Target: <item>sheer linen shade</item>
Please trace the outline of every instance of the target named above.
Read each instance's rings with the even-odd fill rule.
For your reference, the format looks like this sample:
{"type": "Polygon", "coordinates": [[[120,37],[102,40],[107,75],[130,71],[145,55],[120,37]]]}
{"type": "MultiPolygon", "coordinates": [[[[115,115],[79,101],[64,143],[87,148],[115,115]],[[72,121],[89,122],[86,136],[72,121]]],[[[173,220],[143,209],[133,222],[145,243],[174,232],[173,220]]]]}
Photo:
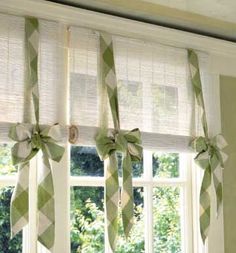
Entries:
{"type": "MultiPolygon", "coordinates": [[[[11,123],[22,122],[24,103],[28,107],[32,107],[31,101],[27,98],[29,97],[28,92],[24,93],[24,68],[25,64],[24,33],[24,18],[13,16],[0,14],[0,89],[0,122],[7,123],[11,123]]],[[[59,103],[63,85],[61,76],[63,72],[62,58],[62,49],[60,41],[60,25],[55,22],[40,20],[39,31],[40,29],[39,70],[39,82],[40,104],[40,124],[53,124],[59,121],[59,117],[60,113],[58,103],[59,103]]]]}
{"type": "MultiPolygon", "coordinates": [[[[187,62],[187,55],[186,50],[177,49],[132,39],[117,36],[113,36],[114,49],[115,53],[115,61],[119,93],[121,125],[121,129],[130,129],[134,126],[140,128],[142,132],[176,135],[177,136],[190,136],[192,132],[192,122],[194,103],[191,86],[189,82],[189,72],[187,62]]],[[[89,126],[98,126],[98,93],[96,84],[97,80],[97,63],[98,41],[98,34],[90,30],[72,27],[71,30],[70,42],[71,102],[71,123],[89,126]]],[[[112,127],[111,117],[109,117],[109,126],[112,127]]]]}
{"type": "MultiPolygon", "coordinates": [[[[194,135],[196,122],[195,117],[194,101],[189,76],[189,71],[187,61],[187,52],[183,49],[177,49],[153,43],[117,36],[113,36],[119,96],[121,125],[121,129],[131,129],[138,126],[142,132],[144,147],[151,148],[155,145],[163,150],[190,151],[189,144],[190,136],[194,135]]],[[[79,144],[83,144],[84,139],[90,140],[88,144],[94,145],[94,138],[98,125],[98,113],[99,109],[97,85],[97,55],[99,43],[98,33],[88,29],[74,27],[70,27],[69,51],[70,63],[70,101],[69,123],[79,125],[80,131],[79,144]]],[[[1,89],[0,100],[0,119],[1,141],[9,141],[7,136],[9,124],[22,121],[24,103],[31,105],[24,94],[24,18],[1,14],[0,43],[1,47],[0,70],[0,85],[1,89]]],[[[40,114],[41,124],[49,125],[59,121],[60,117],[59,105],[63,96],[64,85],[62,76],[64,71],[62,61],[63,50],[60,25],[56,22],[40,20],[40,47],[39,56],[40,60],[39,85],[41,98],[40,103],[40,114]]],[[[67,139],[67,126],[63,126],[63,142],[67,139]]],[[[112,127],[111,115],[109,115],[109,126],[112,127]]]]}

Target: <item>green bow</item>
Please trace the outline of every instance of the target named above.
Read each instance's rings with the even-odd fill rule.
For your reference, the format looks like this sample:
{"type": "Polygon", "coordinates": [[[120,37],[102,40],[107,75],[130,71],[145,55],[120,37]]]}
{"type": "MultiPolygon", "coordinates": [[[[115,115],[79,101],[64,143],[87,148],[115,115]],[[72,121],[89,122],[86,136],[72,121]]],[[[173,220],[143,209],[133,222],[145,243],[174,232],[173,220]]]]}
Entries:
{"type": "Polygon", "coordinates": [[[23,225],[27,224],[28,216],[28,206],[29,162],[41,149],[43,156],[43,166],[40,173],[38,191],[38,240],[47,248],[51,250],[54,244],[55,222],[54,191],[53,181],[51,167],[49,159],[55,161],[59,162],[63,155],[65,149],[56,143],[61,139],[60,126],[57,124],[47,127],[41,127],[37,124],[35,125],[27,123],[18,123],[10,128],[9,137],[16,142],[12,149],[12,159],[13,165],[19,165],[19,177],[11,204],[11,216],[12,236],[18,233],[21,229],[23,225]],[[19,218],[22,221],[19,223],[19,218]]]}
{"type": "Polygon", "coordinates": [[[211,207],[210,188],[213,177],[213,185],[216,193],[217,205],[217,214],[222,203],[222,179],[221,170],[224,166],[224,163],[227,157],[221,150],[227,145],[222,135],[218,135],[210,139],[209,136],[207,120],[202,86],[199,65],[198,56],[193,49],[188,49],[188,59],[189,63],[191,80],[194,92],[199,109],[201,109],[201,120],[202,128],[204,133],[204,137],[200,137],[196,138],[192,141],[191,145],[195,150],[198,154],[195,158],[196,163],[202,168],[204,169],[204,174],[201,187],[200,194],[200,231],[203,242],[204,244],[207,237],[210,225],[210,217],[211,207]]]}
{"type": "Polygon", "coordinates": [[[198,137],[194,139],[191,143],[192,148],[198,153],[195,158],[195,162],[204,170],[204,174],[200,192],[200,204],[202,208],[199,210],[205,210],[200,214],[201,234],[204,243],[207,236],[210,223],[210,192],[209,192],[212,179],[213,177],[213,184],[216,196],[217,204],[217,214],[222,203],[222,184],[221,179],[218,178],[217,173],[217,169],[224,169],[224,163],[228,157],[222,150],[227,144],[223,136],[219,134],[214,137],[210,139],[205,137],[198,137]]]}
{"type": "Polygon", "coordinates": [[[28,123],[17,124],[10,128],[9,137],[16,142],[12,149],[12,160],[14,165],[19,165],[17,183],[12,196],[10,209],[11,211],[11,231],[12,237],[20,231],[28,224],[29,215],[29,175],[30,169],[29,162],[41,149],[43,156],[43,164],[40,168],[40,173],[38,173],[38,193],[37,228],[38,240],[49,250],[53,249],[55,234],[55,215],[54,194],[53,177],[51,169],[50,160],[60,161],[64,152],[64,148],[59,146],[57,143],[60,139],[60,126],[57,124],[47,127],[43,127],[39,125],[39,103],[40,99],[39,95],[38,76],[38,58],[40,32],[38,19],[33,17],[25,17],[25,52],[26,56],[25,87],[25,100],[32,98],[36,124],[31,124],[30,114],[31,116],[30,106],[24,106],[24,117],[23,121],[28,123]]]}
{"type": "Polygon", "coordinates": [[[12,159],[13,165],[16,165],[30,161],[38,152],[40,150],[42,151],[43,155],[46,159],[50,159],[59,162],[64,154],[64,148],[58,145],[57,143],[61,138],[60,130],[60,126],[57,124],[39,129],[33,124],[22,123],[18,123],[10,128],[9,136],[12,140],[17,142],[12,148],[12,159]]]}
{"type": "Polygon", "coordinates": [[[118,227],[117,228],[118,210],[119,194],[118,171],[116,158],[115,153],[120,151],[122,154],[122,161],[123,183],[121,198],[122,218],[124,230],[126,237],[128,236],[133,224],[133,198],[132,175],[132,161],[140,161],[142,157],[141,134],[139,129],[134,129],[130,131],[115,131],[108,134],[104,131],[96,136],[96,144],[97,150],[101,160],[105,160],[109,158],[108,166],[110,166],[109,171],[111,171],[111,176],[112,180],[106,180],[106,209],[109,214],[108,217],[108,222],[113,225],[108,226],[109,240],[111,246],[114,251],[115,249],[115,244],[118,227]]]}
{"type": "Polygon", "coordinates": [[[140,130],[136,128],[130,131],[120,131],[118,132],[114,131],[109,135],[105,134],[101,134],[97,135],[96,140],[96,145],[98,153],[101,159],[104,160],[114,151],[118,151],[124,153],[124,154],[128,152],[128,154],[132,156],[132,161],[140,161],[142,158],[141,136],[140,130]]]}

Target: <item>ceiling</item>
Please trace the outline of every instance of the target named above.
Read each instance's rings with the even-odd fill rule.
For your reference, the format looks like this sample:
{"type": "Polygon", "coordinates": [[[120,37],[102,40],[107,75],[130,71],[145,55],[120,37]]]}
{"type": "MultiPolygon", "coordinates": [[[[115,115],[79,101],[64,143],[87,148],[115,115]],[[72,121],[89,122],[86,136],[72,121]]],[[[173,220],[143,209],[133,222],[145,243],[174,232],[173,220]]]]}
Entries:
{"type": "Polygon", "coordinates": [[[46,0],[49,1],[59,3],[101,12],[105,13],[133,19],[140,21],[161,25],[177,29],[193,32],[204,35],[236,42],[236,0],[46,0]]]}
{"type": "Polygon", "coordinates": [[[143,2],[147,2],[155,4],[158,4],[169,7],[202,15],[225,21],[236,23],[236,1],[234,0],[143,0],[143,2]]]}

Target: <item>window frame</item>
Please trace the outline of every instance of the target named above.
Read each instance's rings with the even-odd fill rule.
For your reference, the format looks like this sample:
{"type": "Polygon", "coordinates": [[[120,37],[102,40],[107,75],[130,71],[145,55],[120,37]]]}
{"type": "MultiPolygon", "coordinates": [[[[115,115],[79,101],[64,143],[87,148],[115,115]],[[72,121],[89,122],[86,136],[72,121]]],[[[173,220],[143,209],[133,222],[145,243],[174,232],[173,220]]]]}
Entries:
{"type": "MultiPolygon", "coordinates": [[[[182,212],[180,212],[181,230],[181,247],[184,253],[194,253],[193,248],[193,225],[192,210],[193,206],[192,191],[192,168],[191,164],[192,156],[186,153],[179,153],[179,165],[180,173],[179,177],[173,178],[154,178],[153,175],[152,158],[153,150],[144,150],[143,157],[143,166],[144,170],[142,176],[133,178],[133,187],[142,187],[144,190],[144,221],[145,227],[144,231],[145,243],[145,253],[154,253],[153,242],[153,229],[149,229],[154,226],[152,213],[153,207],[153,189],[156,187],[180,187],[180,202],[185,208],[182,207],[182,212]],[[185,243],[183,239],[184,237],[185,239],[188,234],[188,239],[185,243]]],[[[105,177],[81,176],[70,176],[70,187],[78,186],[81,187],[85,186],[92,187],[105,187],[105,177]]],[[[107,239],[107,232],[105,226],[105,253],[111,253],[107,239]]],[[[121,187],[122,184],[122,178],[119,178],[119,183],[121,187]]],[[[82,146],[87,146],[85,142],[82,146]]]]}

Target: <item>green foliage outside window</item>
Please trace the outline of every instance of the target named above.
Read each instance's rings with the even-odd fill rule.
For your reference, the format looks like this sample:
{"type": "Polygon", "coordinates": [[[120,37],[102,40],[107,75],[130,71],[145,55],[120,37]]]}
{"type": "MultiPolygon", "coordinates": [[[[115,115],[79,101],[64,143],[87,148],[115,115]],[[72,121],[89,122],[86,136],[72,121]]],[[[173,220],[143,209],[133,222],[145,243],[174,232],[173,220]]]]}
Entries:
{"type": "MultiPolygon", "coordinates": [[[[103,188],[99,187],[73,187],[71,194],[71,218],[72,222],[71,227],[71,253],[104,253],[104,225],[103,188]]],[[[158,187],[153,190],[154,248],[154,253],[181,253],[181,248],[180,218],[179,213],[179,188],[171,187],[158,187]]],[[[119,221],[119,236],[116,253],[140,253],[144,252],[144,232],[143,201],[143,191],[134,188],[135,212],[134,226],[130,236],[127,240],[123,237],[121,218],[119,221]]],[[[94,171],[96,176],[103,176],[101,163],[96,161],[98,158],[95,149],[80,147],[72,147],[72,154],[76,154],[76,156],[72,155],[71,170],[73,174],[85,175],[90,174],[90,167],[94,171]],[[89,166],[83,166],[86,162],[89,166]],[[85,156],[88,159],[85,161],[85,156]]],[[[163,177],[167,178],[179,176],[179,161],[178,154],[163,154],[153,153],[153,177],[163,177]]],[[[135,164],[133,169],[136,176],[141,176],[143,172],[142,164],[135,164]]],[[[118,155],[118,165],[120,160],[118,155]]]]}
{"type": "MultiPolygon", "coordinates": [[[[11,196],[13,191],[13,187],[3,187],[5,188],[0,188],[0,252],[3,253],[21,253],[22,251],[22,233],[17,234],[11,241],[10,236],[11,238],[10,231],[10,204],[11,196]]],[[[0,176],[2,176],[12,174],[16,172],[16,168],[11,164],[11,155],[10,146],[5,144],[0,144],[0,176]]]]}
{"type": "Polygon", "coordinates": [[[0,144],[0,176],[6,175],[13,174],[17,172],[17,169],[12,165],[11,158],[11,146],[7,144],[0,144]]]}
{"type": "Polygon", "coordinates": [[[0,189],[0,252],[3,253],[21,253],[22,251],[22,233],[17,234],[13,239],[10,239],[10,204],[11,196],[13,191],[13,187],[6,187],[0,189]]]}

